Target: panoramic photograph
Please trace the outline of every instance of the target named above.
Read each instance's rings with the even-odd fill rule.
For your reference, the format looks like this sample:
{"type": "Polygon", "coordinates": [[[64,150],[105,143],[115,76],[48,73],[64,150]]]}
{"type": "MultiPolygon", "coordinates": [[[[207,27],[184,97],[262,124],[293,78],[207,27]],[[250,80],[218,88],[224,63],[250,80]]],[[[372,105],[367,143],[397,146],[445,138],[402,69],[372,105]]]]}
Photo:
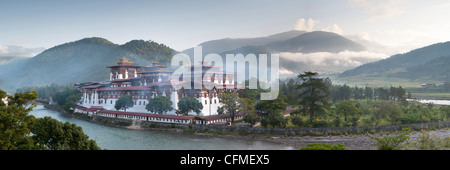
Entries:
{"type": "Polygon", "coordinates": [[[0,1],[0,150],[184,150],[193,153],[175,157],[174,162],[179,165],[200,164],[209,167],[218,164],[269,164],[274,157],[269,154],[255,155],[222,155],[218,157],[202,157],[194,150],[211,151],[236,150],[252,151],[263,150],[421,150],[450,150],[450,23],[446,20],[450,14],[450,3],[445,0],[420,1],[416,0],[282,0],[211,1],[203,0],[183,1],[135,0],[131,1],[109,0],[86,1],[25,0],[21,1],[0,1]]]}

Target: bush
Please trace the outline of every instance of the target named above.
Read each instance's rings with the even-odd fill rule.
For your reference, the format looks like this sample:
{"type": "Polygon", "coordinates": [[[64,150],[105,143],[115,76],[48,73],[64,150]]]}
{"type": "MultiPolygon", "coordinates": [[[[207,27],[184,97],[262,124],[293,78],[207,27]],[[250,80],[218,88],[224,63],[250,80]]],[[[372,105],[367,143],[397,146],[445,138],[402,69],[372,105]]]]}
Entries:
{"type": "Polygon", "coordinates": [[[329,127],[329,123],[326,121],[322,119],[318,118],[314,119],[313,119],[308,122],[311,127],[316,128],[329,127]]]}
{"type": "Polygon", "coordinates": [[[418,135],[418,137],[416,141],[409,143],[410,148],[407,149],[427,150],[434,150],[445,149],[449,149],[450,146],[448,145],[450,144],[449,137],[442,139],[438,136],[434,134],[432,135],[430,135],[430,133],[426,131],[422,131],[422,133],[418,135]]]}
{"type": "Polygon", "coordinates": [[[303,127],[305,126],[305,122],[301,116],[299,115],[293,115],[292,114],[291,119],[292,124],[298,127],[303,127]]]}
{"type": "Polygon", "coordinates": [[[403,149],[403,143],[411,138],[405,134],[409,133],[409,132],[404,130],[397,135],[393,136],[386,136],[382,138],[376,137],[371,137],[371,139],[375,139],[377,141],[374,143],[372,143],[372,145],[377,146],[378,150],[399,150],[403,149]]]}
{"type": "Polygon", "coordinates": [[[307,147],[300,148],[300,150],[347,150],[343,144],[339,144],[332,146],[331,144],[325,143],[309,143],[307,147]]]}

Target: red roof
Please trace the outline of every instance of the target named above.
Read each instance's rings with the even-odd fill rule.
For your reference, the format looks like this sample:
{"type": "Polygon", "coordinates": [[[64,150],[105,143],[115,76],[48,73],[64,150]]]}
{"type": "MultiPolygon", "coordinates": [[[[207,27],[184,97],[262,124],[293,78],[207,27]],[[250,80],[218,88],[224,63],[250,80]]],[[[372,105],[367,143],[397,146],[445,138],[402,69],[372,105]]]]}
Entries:
{"type": "Polygon", "coordinates": [[[87,88],[85,89],[92,88],[98,88],[103,86],[105,85],[100,84],[102,85],[92,85],[81,87],[83,88],[87,88]]]}
{"type": "Polygon", "coordinates": [[[129,90],[127,91],[136,90],[151,90],[151,87],[143,86],[130,86],[128,87],[104,87],[97,90],[100,91],[117,91],[115,90],[119,91],[123,90],[125,91],[129,90]]]}
{"type": "Polygon", "coordinates": [[[121,115],[125,115],[142,116],[149,117],[164,118],[175,119],[179,119],[188,120],[193,119],[196,117],[189,116],[185,116],[167,115],[153,114],[147,113],[129,112],[114,111],[108,110],[99,110],[98,113],[116,114],[121,115]]]}
{"type": "Polygon", "coordinates": [[[130,65],[116,65],[112,66],[105,67],[107,68],[120,67],[136,67],[134,68],[143,67],[147,67],[149,66],[144,66],[130,65]]]}
{"type": "MultiPolygon", "coordinates": [[[[209,116],[200,118],[207,121],[208,121],[220,119],[232,117],[231,116],[230,114],[221,114],[223,115],[209,116]]],[[[244,114],[243,112],[239,112],[234,114],[236,115],[234,116],[240,116],[244,114]]]]}

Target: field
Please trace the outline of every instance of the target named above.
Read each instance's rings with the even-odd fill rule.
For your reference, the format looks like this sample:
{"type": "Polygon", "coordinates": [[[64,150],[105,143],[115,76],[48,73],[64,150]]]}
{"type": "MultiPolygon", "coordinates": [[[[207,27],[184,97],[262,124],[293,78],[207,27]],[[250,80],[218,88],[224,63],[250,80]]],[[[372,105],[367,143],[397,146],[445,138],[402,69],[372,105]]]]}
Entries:
{"type": "Polygon", "coordinates": [[[450,100],[450,93],[412,93],[412,96],[417,99],[427,99],[444,100],[450,100]]]}
{"type": "Polygon", "coordinates": [[[352,87],[353,86],[357,86],[362,87],[366,86],[373,87],[380,87],[401,86],[404,88],[420,88],[422,84],[426,83],[430,83],[423,80],[420,80],[412,81],[408,79],[396,78],[374,77],[366,77],[362,76],[352,77],[344,77],[330,76],[326,76],[328,77],[336,84],[346,84],[352,87]]]}
{"type": "Polygon", "coordinates": [[[354,77],[345,77],[345,78],[334,76],[325,76],[330,78],[334,84],[346,84],[351,87],[355,86],[362,87],[366,86],[371,87],[388,87],[392,86],[396,87],[401,86],[412,93],[412,97],[418,99],[425,99],[446,100],[450,100],[450,92],[443,92],[442,89],[422,89],[420,84],[433,83],[440,83],[436,82],[424,80],[414,80],[414,81],[407,79],[397,78],[375,77],[366,77],[362,76],[354,77]]]}

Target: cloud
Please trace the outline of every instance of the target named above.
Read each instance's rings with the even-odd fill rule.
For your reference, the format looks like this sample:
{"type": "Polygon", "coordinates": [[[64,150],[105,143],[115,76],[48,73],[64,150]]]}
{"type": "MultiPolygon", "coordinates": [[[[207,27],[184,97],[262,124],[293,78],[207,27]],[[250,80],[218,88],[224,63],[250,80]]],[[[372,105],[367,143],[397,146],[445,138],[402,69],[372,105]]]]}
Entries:
{"type": "Polygon", "coordinates": [[[335,25],[322,29],[322,31],[331,32],[342,35],[342,31],[338,25],[337,24],[333,24],[335,25]]]}
{"type": "Polygon", "coordinates": [[[373,21],[388,18],[399,15],[404,13],[405,11],[400,8],[399,5],[402,0],[348,0],[348,3],[353,7],[361,7],[363,8],[365,13],[369,15],[369,20],[373,21]]]}
{"type": "Polygon", "coordinates": [[[321,52],[304,54],[302,53],[292,53],[288,52],[280,53],[280,74],[291,74],[299,72],[308,71],[316,71],[321,73],[342,72],[354,68],[363,64],[376,61],[390,57],[388,55],[380,53],[365,51],[360,52],[348,51],[342,51],[344,52],[337,53],[321,52]]]}
{"type": "Polygon", "coordinates": [[[310,18],[309,19],[301,18],[299,19],[298,19],[295,25],[295,30],[311,32],[311,31],[315,31],[319,30],[324,31],[331,32],[339,34],[342,34],[343,31],[341,29],[337,24],[324,28],[321,29],[319,28],[320,22],[319,20],[315,20],[310,18]]]}
{"type": "Polygon", "coordinates": [[[38,48],[28,48],[20,46],[10,45],[0,45],[0,56],[18,56],[31,57],[36,55],[40,53],[46,49],[42,47],[38,48]]]}
{"type": "Polygon", "coordinates": [[[285,68],[280,68],[279,73],[279,74],[284,75],[291,75],[296,74],[294,72],[289,70],[285,68]]]}
{"type": "Polygon", "coordinates": [[[307,20],[303,18],[302,18],[298,20],[297,21],[295,25],[295,30],[304,31],[310,32],[314,30],[314,27],[320,22],[316,20],[314,20],[310,18],[307,20]]]}

